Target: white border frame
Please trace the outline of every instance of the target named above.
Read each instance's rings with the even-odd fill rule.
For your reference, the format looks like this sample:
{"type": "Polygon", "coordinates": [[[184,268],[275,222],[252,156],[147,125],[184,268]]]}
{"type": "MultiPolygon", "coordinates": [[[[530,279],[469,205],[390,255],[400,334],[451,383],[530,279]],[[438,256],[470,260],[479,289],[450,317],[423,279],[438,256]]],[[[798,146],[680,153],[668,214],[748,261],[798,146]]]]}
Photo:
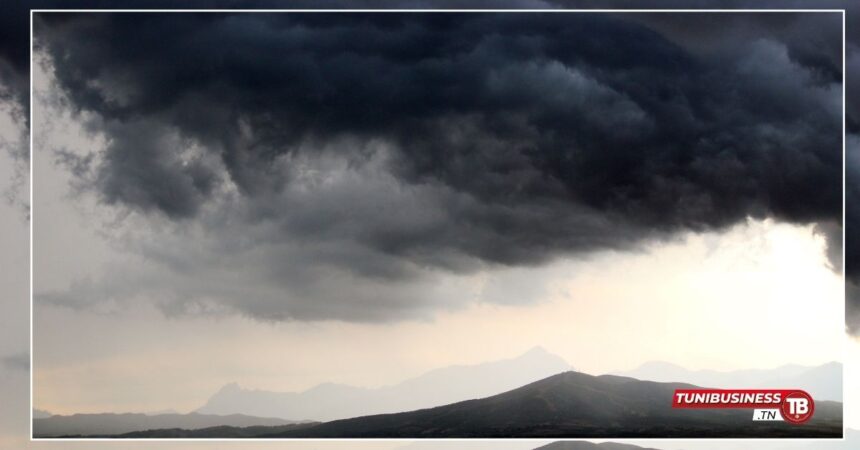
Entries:
{"type": "MultiPolygon", "coordinates": [[[[34,171],[33,144],[34,140],[33,43],[33,13],[265,13],[565,13],[572,14],[591,13],[650,14],[673,13],[840,13],[842,17],[842,224],[842,281],[845,286],[846,198],[846,86],[847,82],[846,51],[846,9],[840,9],[425,9],[306,9],[69,9],[29,9],[29,74],[30,78],[29,93],[30,120],[29,139],[30,158],[29,177],[29,201],[30,205],[29,238],[30,269],[29,275],[30,323],[30,401],[29,442],[244,442],[250,444],[261,442],[372,442],[384,441],[405,442],[427,441],[442,442],[489,442],[514,440],[525,442],[547,443],[559,441],[573,441],[635,443],[658,443],[663,441],[684,442],[710,441],[723,442],[796,442],[833,442],[846,440],[847,426],[845,422],[845,382],[846,378],[845,361],[847,341],[843,338],[842,349],[842,377],[843,397],[842,401],[843,427],[841,438],[603,438],[535,438],[523,437],[501,438],[135,438],[131,439],[115,438],[37,438],[33,436],[33,410],[34,348],[33,344],[34,326],[33,272],[34,262],[33,254],[34,192],[34,171]]],[[[845,297],[843,288],[843,310],[841,327],[845,328],[845,297]]]]}

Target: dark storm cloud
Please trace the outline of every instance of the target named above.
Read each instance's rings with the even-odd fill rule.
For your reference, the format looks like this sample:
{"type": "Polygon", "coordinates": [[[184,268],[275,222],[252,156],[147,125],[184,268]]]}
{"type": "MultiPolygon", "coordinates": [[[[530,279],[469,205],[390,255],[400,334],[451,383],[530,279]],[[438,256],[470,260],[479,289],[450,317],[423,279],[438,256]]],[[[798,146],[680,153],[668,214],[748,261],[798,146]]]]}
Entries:
{"type": "Polygon", "coordinates": [[[12,179],[0,181],[0,193],[8,204],[18,206],[26,217],[29,213],[29,206],[22,196],[25,185],[25,177],[29,152],[27,134],[29,118],[29,102],[28,47],[29,23],[23,14],[8,14],[4,11],[0,18],[0,113],[11,116],[15,129],[3,129],[0,133],[0,154],[0,164],[9,164],[12,168],[12,179]]]}
{"type": "MultiPolygon", "coordinates": [[[[853,239],[852,230],[860,225],[860,216],[853,205],[860,205],[860,160],[850,157],[860,153],[856,137],[860,129],[860,101],[858,85],[860,53],[860,27],[856,27],[858,10],[853,1],[829,1],[779,0],[749,2],[709,0],[701,1],[677,0],[653,2],[646,5],[638,0],[602,1],[494,2],[495,7],[628,8],[659,7],[670,8],[847,8],[848,63],[846,77],[848,130],[854,141],[848,141],[847,189],[846,275],[849,281],[848,298],[849,317],[860,317],[860,296],[853,295],[860,280],[860,239],[853,239]]],[[[0,87],[4,101],[14,100],[22,112],[28,107],[27,79],[28,55],[28,8],[113,8],[119,6],[133,8],[173,8],[176,2],[152,0],[143,2],[130,0],[119,5],[115,2],[92,0],[63,1],[45,0],[12,0],[4,5],[4,13],[0,15],[0,87]]],[[[819,46],[823,43],[829,48],[833,43],[823,42],[819,37],[840,30],[836,26],[803,31],[797,30],[777,36],[785,42],[792,58],[807,66],[812,62],[816,72],[833,74],[832,50],[819,51],[819,46]]],[[[698,20],[695,26],[684,26],[688,21],[661,23],[660,19],[648,24],[682,46],[701,41],[700,34],[717,37],[717,42],[727,36],[720,36],[719,27],[702,27],[708,24],[698,20]]],[[[183,8],[272,8],[317,7],[337,8],[345,6],[342,2],[315,1],[311,3],[272,1],[189,1],[182,3],[183,8]]],[[[743,18],[730,26],[736,31],[741,27],[745,35],[768,36],[770,27],[754,25],[747,27],[736,24],[749,22],[743,18]]],[[[390,2],[348,2],[347,7],[389,8],[394,5],[390,2]]],[[[411,1],[397,3],[397,7],[438,7],[434,2],[411,1]]],[[[6,146],[15,155],[25,159],[27,155],[25,146],[6,146]]],[[[486,7],[485,3],[472,4],[460,2],[461,7],[486,7]]],[[[860,322],[854,321],[850,324],[856,331],[860,322]]],[[[27,113],[20,115],[22,124],[27,120],[27,113]]],[[[730,42],[734,46],[744,47],[744,43],[730,42]]],[[[190,197],[194,198],[198,194],[192,191],[190,197]]],[[[836,247],[831,244],[829,248],[831,252],[836,247]]],[[[194,182],[183,182],[187,186],[194,182]]]]}
{"type": "MultiPolygon", "coordinates": [[[[845,108],[847,125],[845,179],[846,187],[845,236],[844,249],[846,285],[846,325],[849,333],[856,336],[860,331],[860,240],[854,230],[860,229],[860,147],[860,60],[860,28],[858,24],[860,9],[854,8],[855,4],[835,2],[823,3],[774,1],[758,3],[754,7],[799,8],[847,8],[845,87],[846,101],[845,108]]],[[[690,21],[680,24],[656,15],[643,15],[638,19],[659,30],[667,37],[676,39],[682,45],[690,45],[706,51],[713,45],[743,45],[743,39],[768,37],[774,30],[791,31],[785,34],[790,56],[800,64],[807,66],[820,77],[836,80],[841,78],[841,47],[833,44],[841,41],[832,38],[842,30],[816,24],[815,20],[793,21],[784,16],[772,17],[766,27],[750,24],[741,17],[730,25],[731,30],[717,29],[705,21],[690,21]]],[[[831,266],[836,270],[843,270],[843,243],[841,221],[819,224],[818,232],[827,238],[828,246],[827,253],[831,266]]],[[[738,3],[721,2],[715,6],[737,7],[738,3]]]]}
{"type": "Polygon", "coordinates": [[[29,38],[29,25],[22,2],[13,0],[11,10],[8,14],[0,15],[0,101],[14,101],[22,107],[28,103],[29,38]]]}
{"type": "MultiPolygon", "coordinates": [[[[718,228],[751,214],[802,222],[836,218],[840,203],[839,85],[821,82],[789,58],[780,42],[752,41],[744,50],[707,60],[683,51],[649,30],[605,16],[383,15],[220,16],[216,15],[121,15],[83,18],[52,27],[44,43],[53,56],[57,76],[78,109],[98,112],[116,127],[100,173],[121,178],[125,184],[99,183],[106,197],[134,207],[153,208],[175,218],[192,216],[211,191],[213,174],[196,164],[171,161],[183,146],[170,149],[140,134],[144,121],[154,121],[220,156],[231,180],[248,196],[278,189],[288,181],[270,167],[278,158],[316,149],[339,138],[351,137],[363,145],[376,138],[397,147],[393,167],[406,182],[437,182],[493,203],[567,199],[654,229],[718,228]],[[137,170],[143,159],[165,164],[153,170],[137,170]],[[179,44],[164,48],[161,37],[171,35],[179,44]]],[[[338,150],[363,159],[361,144],[338,150]]]]}
{"type": "MultiPolygon", "coordinates": [[[[775,21],[737,14],[723,25],[741,23],[750,38],[738,43],[685,39],[668,17],[655,26],[637,16],[549,14],[234,14],[46,14],[38,22],[38,43],[51,57],[56,78],[76,110],[95,114],[108,142],[86,179],[105,202],[184,223],[201,223],[220,237],[259,228],[243,267],[255,267],[262,286],[280,286],[273,296],[251,295],[229,305],[255,317],[349,318],[358,304],[374,317],[424,305],[403,291],[377,295],[381,286],[426,280],[428,271],[468,272],[489,265],[535,265],[560,256],[606,249],[623,249],[688,231],[718,230],[754,216],[804,224],[841,222],[841,68],[833,60],[839,32],[816,37],[823,45],[808,46],[796,33],[841,27],[840,15],[792,15],[775,21]],[[371,284],[365,295],[349,291],[341,276],[371,284]]],[[[197,263],[161,248],[148,253],[183,268],[197,263]]],[[[720,16],[675,16],[678,24],[699,22],[719,31],[720,16]]],[[[217,292],[197,293],[197,297],[218,298],[217,292]]]]}

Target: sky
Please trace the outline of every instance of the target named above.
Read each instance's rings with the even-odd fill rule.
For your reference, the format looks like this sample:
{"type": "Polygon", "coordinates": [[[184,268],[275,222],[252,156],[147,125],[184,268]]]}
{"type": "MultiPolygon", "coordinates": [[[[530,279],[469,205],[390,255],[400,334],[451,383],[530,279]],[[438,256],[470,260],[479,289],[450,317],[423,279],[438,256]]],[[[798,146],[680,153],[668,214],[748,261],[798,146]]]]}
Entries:
{"type": "Polygon", "coordinates": [[[274,390],[305,389],[325,381],[379,387],[434,368],[511,357],[539,344],[590,374],[627,369],[650,360],[666,360],[695,369],[767,368],[789,363],[813,365],[841,359],[843,301],[839,266],[841,138],[840,16],[831,14],[668,17],[540,14],[378,15],[47,15],[37,18],[34,127],[35,406],[55,413],[192,409],[227,382],[274,390]],[[691,20],[702,24],[702,36],[684,32],[691,20]],[[814,34],[815,47],[796,36],[825,28],[814,34]],[[717,40],[726,32],[749,45],[717,40]],[[163,35],[173,35],[178,44],[164,48],[163,35]]]}
{"type": "MultiPolygon", "coordinates": [[[[827,133],[841,109],[830,43],[786,39],[820,29],[804,21],[737,20],[730,27],[754,45],[719,41],[720,26],[694,37],[671,21],[632,16],[629,21],[601,23],[601,32],[615,33],[621,56],[596,54],[567,66],[544,61],[523,63],[511,46],[547,45],[527,38],[487,42],[455,65],[410,74],[401,64],[400,42],[436,43],[437,37],[406,31],[407,41],[385,40],[388,23],[360,24],[381,31],[377,45],[390,54],[384,71],[360,44],[336,58],[339,42],[321,42],[301,57],[326,59],[321,69],[342,75],[332,87],[287,71],[266,50],[290,50],[290,39],[314,39],[314,20],[295,30],[275,19],[256,35],[253,20],[201,21],[201,33],[186,37],[180,23],[154,21],[142,40],[177,32],[188,46],[165,56],[157,46],[130,53],[120,46],[96,46],[76,33],[98,36],[137,32],[119,23],[69,19],[45,26],[68,55],[60,68],[46,43],[37,75],[35,216],[37,284],[36,351],[37,406],[57,412],[192,409],[226,382],[277,390],[303,389],[326,380],[377,387],[441,366],[506,358],[540,344],[589,374],[628,369],[648,360],[667,360],[693,368],[769,368],[788,362],[815,364],[841,359],[842,281],[833,269],[837,216],[827,133]],[[441,91],[436,100],[382,73],[471,87],[480,64],[492,64],[484,89],[441,91]],[[244,73],[242,52],[228,50],[226,59],[207,59],[212,40],[225,36],[258,49],[259,72],[244,73]],[[733,111],[716,140],[691,140],[697,116],[733,111]],[[191,66],[188,80],[175,80],[168,71],[138,74],[135,66],[170,67],[152,63],[154,57],[191,66]],[[634,57],[656,92],[635,90],[637,73],[622,73],[613,58],[634,57]],[[258,77],[272,69],[299,85],[299,91],[259,92],[274,81],[258,77]],[[728,97],[707,91],[721,77],[732,77],[749,90],[728,97]],[[624,151],[609,158],[591,157],[590,142],[609,142],[624,151]],[[376,76],[378,81],[343,98],[326,93],[376,76]],[[655,152],[676,139],[694,147],[702,160],[681,158],[687,147],[655,152]],[[668,82],[674,71],[695,67],[695,77],[677,87],[668,82]],[[588,134],[581,153],[566,153],[564,141],[588,134]],[[688,129],[667,129],[662,122],[692,115],[688,129]],[[695,172],[700,163],[726,170],[723,178],[695,172]],[[367,110],[367,99],[382,95],[389,111],[367,110]],[[790,142],[800,151],[778,156],[767,147],[790,142]],[[785,91],[795,94],[773,108],[760,108],[761,101],[786,98],[785,91]],[[554,115],[585,117],[572,129],[554,115]],[[207,78],[206,64],[222,64],[218,79],[207,78]],[[300,106],[281,103],[297,92],[307,94],[300,106]],[[811,111],[799,128],[789,111],[811,111]],[[767,127],[743,127],[748,118],[765,118],[767,127]],[[460,102],[451,118],[440,112],[449,101],[460,102]],[[727,142],[754,142],[735,155],[727,142]],[[555,132],[535,136],[535,123],[555,132]],[[344,102],[337,112],[327,110],[328,101],[344,102]],[[590,177],[598,169],[619,177],[590,177]],[[630,173],[645,164],[653,173],[630,173]],[[540,89],[521,93],[523,83],[540,89]],[[780,342],[801,342],[790,350],[780,342]],[[419,98],[426,108],[410,109],[419,98]]],[[[19,384],[26,366],[26,322],[8,320],[4,365],[19,384]]],[[[10,232],[27,228],[19,191],[0,225],[10,232]]],[[[10,242],[9,265],[26,261],[26,241],[10,242]]],[[[472,36],[451,33],[442,43],[456,49],[472,36]]],[[[9,292],[27,291],[20,278],[7,271],[9,292]]],[[[564,48],[540,47],[566,62],[564,48]]],[[[346,23],[343,35],[358,32],[346,23]]]]}

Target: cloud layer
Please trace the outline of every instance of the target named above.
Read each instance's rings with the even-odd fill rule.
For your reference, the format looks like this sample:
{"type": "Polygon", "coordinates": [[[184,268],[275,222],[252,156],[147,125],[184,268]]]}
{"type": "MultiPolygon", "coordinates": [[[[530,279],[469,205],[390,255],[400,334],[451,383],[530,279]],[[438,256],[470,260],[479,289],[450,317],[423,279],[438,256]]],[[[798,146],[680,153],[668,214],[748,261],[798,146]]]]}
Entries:
{"type": "MultiPolygon", "coordinates": [[[[561,14],[100,14],[47,14],[37,24],[38,45],[50,58],[54,76],[73,108],[92,117],[89,124],[108,144],[74,164],[81,183],[96,192],[103,203],[169,222],[204,246],[152,240],[140,253],[186,277],[166,284],[175,288],[170,309],[204,304],[268,319],[386,320],[427,308],[438,295],[420,296],[440,273],[466,274],[496,266],[529,266],[605,249],[626,249],[689,231],[719,230],[750,217],[801,223],[838,224],[841,220],[841,76],[834,62],[840,42],[798,46],[797,31],[840,28],[840,15],[726,16],[727,24],[757,31],[741,45],[688,37],[670,30],[689,18],[667,16],[658,23],[640,16],[561,14]]],[[[718,35],[720,16],[695,17],[718,35]]]]}

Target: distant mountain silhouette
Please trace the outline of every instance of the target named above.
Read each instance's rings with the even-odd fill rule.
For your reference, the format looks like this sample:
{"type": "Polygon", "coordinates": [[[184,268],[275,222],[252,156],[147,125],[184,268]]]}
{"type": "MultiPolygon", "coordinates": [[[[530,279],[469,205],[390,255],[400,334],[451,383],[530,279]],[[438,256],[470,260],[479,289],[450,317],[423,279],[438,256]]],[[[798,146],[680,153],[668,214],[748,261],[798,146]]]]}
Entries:
{"type": "Polygon", "coordinates": [[[504,392],[545,377],[563,372],[571,368],[567,362],[539,347],[535,347],[519,357],[476,365],[458,366],[437,369],[395,385],[372,389],[328,383],[322,384],[303,392],[293,393],[243,389],[234,383],[225,386],[196,411],[205,414],[230,414],[237,413],[263,417],[325,421],[366,415],[407,411],[443,405],[463,400],[484,397],[504,392]]]}
{"type": "MultiPolygon", "coordinates": [[[[141,431],[140,419],[154,416],[132,415],[118,425],[126,424],[131,418],[137,429],[133,432],[89,432],[90,437],[103,437],[109,433],[125,437],[171,438],[198,437],[295,438],[301,437],[322,438],[332,437],[347,438],[411,438],[522,437],[557,438],[734,437],[842,437],[842,403],[818,401],[813,419],[800,427],[781,422],[752,422],[752,411],[739,409],[681,410],[670,408],[674,389],[697,387],[689,384],[652,382],[611,375],[594,376],[570,371],[555,375],[504,393],[481,399],[464,401],[448,405],[402,413],[372,415],[317,424],[278,424],[274,426],[261,426],[258,418],[238,416],[255,426],[238,425],[205,427],[199,419],[194,427],[180,425],[180,420],[192,415],[173,417],[155,416],[168,419],[169,426],[159,427],[149,424],[141,431]]],[[[58,434],[66,435],[85,434],[67,429],[58,434]]],[[[51,418],[36,420],[37,424],[54,423],[51,418]]],[[[105,418],[93,417],[97,424],[105,425],[105,418]]],[[[117,421],[116,415],[98,415],[117,421]]],[[[224,419],[218,416],[205,416],[214,420],[224,419]]]]}
{"type": "Polygon", "coordinates": [[[564,372],[505,393],[482,399],[465,401],[445,406],[403,413],[377,415],[334,421],[274,435],[278,437],[395,437],[412,438],[435,437],[570,437],[589,438],[634,437],[840,437],[842,432],[842,405],[834,402],[817,402],[814,419],[802,426],[795,426],[782,422],[752,422],[750,410],[680,410],[671,408],[671,398],[675,389],[696,387],[687,384],[650,382],[610,375],[593,376],[575,372],[564,372]]]}
{"type": "Polygon", "coordinates": [[[44,418],[51,417],[52,415],[53,414],[49,412],[44,410],[37,409],[33,409],[32,417],[35,419],[36,418],[44,418]]]}
{"type": "Polygon", "coordinates": [[[280,419],[255,417],[244,415],[231,415],[223,416],[192,413],[188,414],[162,414],[158,415],[136,414],[78,414],[66,416],[56,415],[45,418],[38,418],[33,421],[34,437],[118,435],[131,432],[155,429],[180,428],[190,430],[221,426],[243,427],[254,426],[282,426],[296,423],[280,419]]]}
{"type": "Polygon", "coordinates": [[[805,390],[818,400],[842,401],[843,389],[842,375],[843,369],[842,364],[833,362],[818,366],[785,365],[774,369],[726,371],[702,370],[689,370],[677,365],[665,362],[649,362],[631,371],[615,372],[615,375],[626,376],[644,380],[663,382],[683,382],[705,387],[722,388],[796,388],[805,390]]]}
{"type": "Polygon", "coordinates": [[[144,414],[152,416],[170,414],[181,414],[180,412],[172,408],[168,408],[168,409],[146,412],[144,414]]]}
{"type": "Polygon", "coordinates": [[[169,439],[188,438],[194,439],[209,438],[229,439],[232,438],[252,438],[275,433],[304,428],[312,425],[315,423],[298,423],[273,427],[261,426],[237,427],[225,426],[221,426],[190,430],[177,428],[171,429],[163,429],[139,431],[111,436],[102,436],[104,437],[128,439],[167,438],[169,439]]]}

